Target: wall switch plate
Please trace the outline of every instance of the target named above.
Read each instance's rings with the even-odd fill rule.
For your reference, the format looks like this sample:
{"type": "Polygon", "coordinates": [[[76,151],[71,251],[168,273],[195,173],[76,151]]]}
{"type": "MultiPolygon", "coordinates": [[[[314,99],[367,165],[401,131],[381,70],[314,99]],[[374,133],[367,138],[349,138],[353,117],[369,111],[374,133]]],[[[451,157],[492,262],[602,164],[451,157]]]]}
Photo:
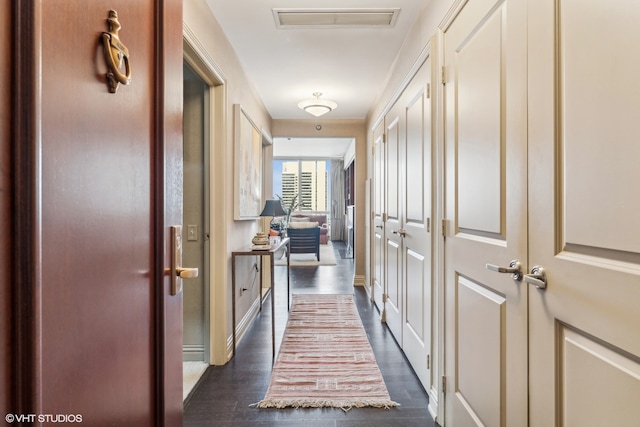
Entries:
{"type": "Polygon", "coordinates": [[[198,226],[196,225],[187,225],[187,240],[190,241],[197,241],[198,239],[198,226]]]}

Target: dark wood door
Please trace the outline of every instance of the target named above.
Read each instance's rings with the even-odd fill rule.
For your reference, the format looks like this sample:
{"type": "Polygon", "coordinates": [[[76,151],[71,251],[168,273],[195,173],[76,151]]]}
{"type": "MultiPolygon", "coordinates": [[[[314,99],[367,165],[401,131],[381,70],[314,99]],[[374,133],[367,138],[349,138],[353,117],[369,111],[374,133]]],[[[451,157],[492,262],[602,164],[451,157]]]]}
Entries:
{"type": "Polygon", "coordinates": [[[14,85],[12,121],[13,190],[10,243],[17,271],[12,301],[15,347],[12,351],[11,413],[80,415],[86,425],[182,425],[182,294],[170,296],[168,278],[169,226],[181,222],[182,138],[182,6],[181,0],[141,1],[120,0],[83,2],[59,0],[54,2],[22,1],[13,6],[14,85]],[[119,37],[128,50],[132,83],[109,92],[100,33],[108,30],[109,9],[115,9],[120,26],[119,37]]]}

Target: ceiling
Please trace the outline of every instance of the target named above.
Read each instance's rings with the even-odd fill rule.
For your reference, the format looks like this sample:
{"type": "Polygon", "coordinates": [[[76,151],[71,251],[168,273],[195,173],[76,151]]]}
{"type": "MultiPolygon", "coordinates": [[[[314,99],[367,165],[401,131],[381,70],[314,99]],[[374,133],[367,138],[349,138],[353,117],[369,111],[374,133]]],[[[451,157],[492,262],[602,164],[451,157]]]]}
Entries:
{"type": "Polygon", "coordinates": [[[273,138],[273,158],[321,158],[326,159],[339,158],[343,158],[350,145],[355,140],[352,138],[273,138]]]}
{"type": "MultiPolygon", "coordinates": [[[[336,102],[338,107],[321,118],[326,119],[364,119],[385,84],[389,70],[408,32],[428,0],[326,0],[322,1],[298,0],[205,0],[209,6],[238,56],[245,72],[257,91],[273,119],[308,119],[314,117],[296,107],[299,101],[311,98],[314,91],[323,93],[322,97],[336,102]],[[344,17],[357,16],[353,13],[312,15],[340,25],[306,26],[279,26],[273,9],[290,12],[294,9],[330,9],[336,12],[353,12],[366,9],[371,13],[356,15],[365,19],[379,15],[380,10],[397,12],[391,25],[344,25],[344,17]]],[[[309,16],[286,14],[306,20],[309,16]]]]}

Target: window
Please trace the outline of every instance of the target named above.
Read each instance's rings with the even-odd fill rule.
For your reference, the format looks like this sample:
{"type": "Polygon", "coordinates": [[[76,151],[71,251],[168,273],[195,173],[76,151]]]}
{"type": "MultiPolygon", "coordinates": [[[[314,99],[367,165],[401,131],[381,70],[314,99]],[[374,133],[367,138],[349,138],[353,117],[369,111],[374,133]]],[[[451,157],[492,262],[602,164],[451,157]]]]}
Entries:
{"type": "Polygon", "coordinates": [[[330,162],[326,160],[274,160],[273,165],[273,183],[274,193],[281,196],[285,207],[290,205],[291,201],[297,194],[301,203],[296,210],[301,211],[324,213],[329,211],[330,189],[329,182],[330,162]]]}

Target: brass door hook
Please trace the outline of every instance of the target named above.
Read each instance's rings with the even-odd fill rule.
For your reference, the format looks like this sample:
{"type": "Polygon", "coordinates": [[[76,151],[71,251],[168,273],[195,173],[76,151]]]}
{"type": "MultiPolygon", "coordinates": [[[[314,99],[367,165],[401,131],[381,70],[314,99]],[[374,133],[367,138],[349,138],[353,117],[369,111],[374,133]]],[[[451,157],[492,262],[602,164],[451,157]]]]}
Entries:
{"type": "Polygon", "coordinates": [[[109,92],[116,93],[119,83],[127,85],[131,82],[131,67],[128,48],[120,41],[118,33],[121,27],[118,18],[118,13],[114,10],[110,10],[107,21],[109,31],[102,34],[103,49],[108,69],[106,75],[109,85],[109,92]],[[125,68],[125,75],[120,71],[123,61],[125,68]]]}

